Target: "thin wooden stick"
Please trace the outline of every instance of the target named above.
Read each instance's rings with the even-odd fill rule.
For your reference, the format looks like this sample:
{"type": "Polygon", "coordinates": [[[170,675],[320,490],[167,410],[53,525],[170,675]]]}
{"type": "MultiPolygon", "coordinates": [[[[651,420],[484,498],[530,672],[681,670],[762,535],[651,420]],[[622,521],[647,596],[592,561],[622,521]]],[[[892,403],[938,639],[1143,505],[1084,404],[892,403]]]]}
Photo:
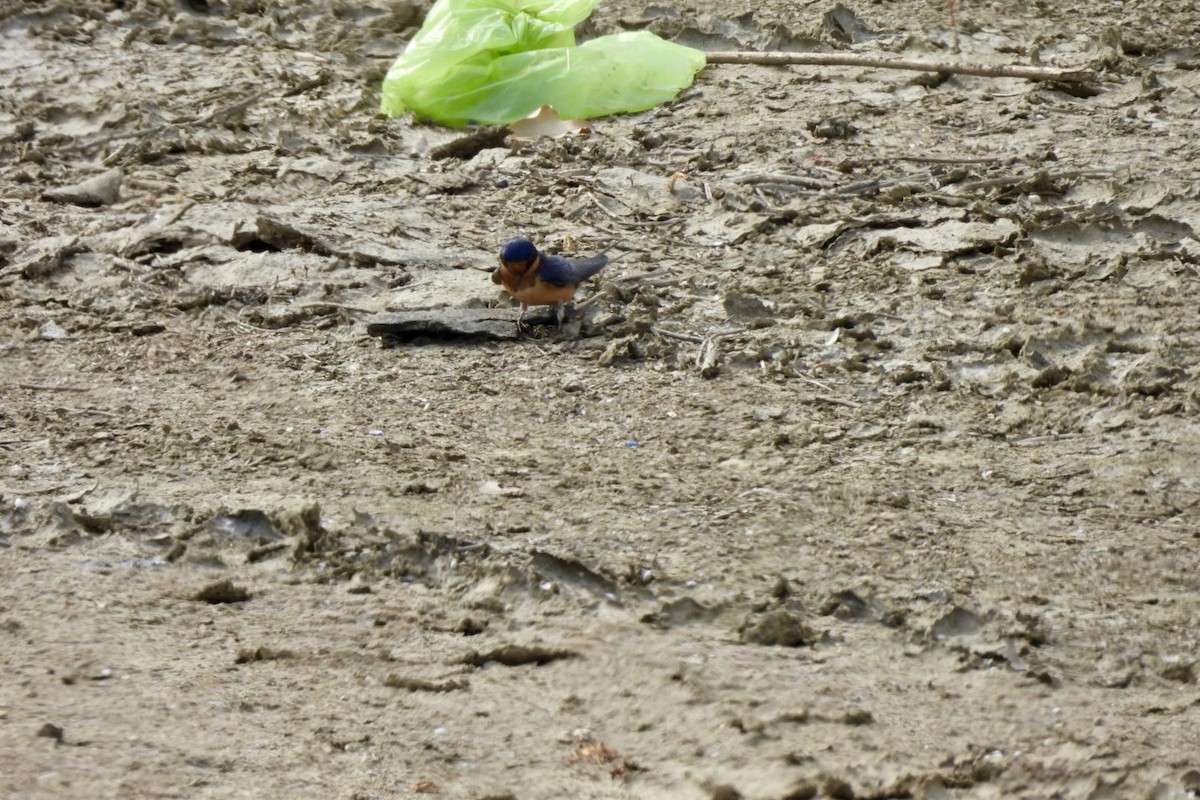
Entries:
{"type": "Polygon", "coordinates": [[[93,389],[89,386],[80,386],[33,383],[19,383],[18,387],[25,390],[34,391],[73,392],[87,392],[93,389]]]}
{"type": "Polygon", "coordinates": [[[1056,171],[1035,171],[1031,173],[1024,173],[955,184],[947,184],[945,190],[953,189],[970,191],[1014,185],[1037,179],[1041,173],[1047,181],[1071,180],[1077,178],[1102,178],[1111,177],[1114,173],[1114,169],[1092,169],[1056,171]]]}
{"type": "Polygon", "coordinates": [[[689,334],[672,331],[655,326],[651,329],[654,333],[664,338],[689,343],[701,344],[705,341],[703,338],[689,334]]]}
{"type": "Polygon", "coordinates": [[[1093,71],[1081,68],[1057,68],[1028,65],[997,65],[993,66],[900,59],[854,53],[817,53],[774,51],[727,51],[706,53],[708,64],[806,65],[827,66],[849,66],[971,75],[990,77],[1009,77],[1040,81],[1054,81],[1072,83],[1085,83],[1096,79],[1093,71]]]}
{"type": "Polygon", "coordinates": [[[696,358],[696,364],[702,377],[708,379],[714,378],[720,373],[721,359],[720,336],[714,336],[703,340],[696,358]]]}

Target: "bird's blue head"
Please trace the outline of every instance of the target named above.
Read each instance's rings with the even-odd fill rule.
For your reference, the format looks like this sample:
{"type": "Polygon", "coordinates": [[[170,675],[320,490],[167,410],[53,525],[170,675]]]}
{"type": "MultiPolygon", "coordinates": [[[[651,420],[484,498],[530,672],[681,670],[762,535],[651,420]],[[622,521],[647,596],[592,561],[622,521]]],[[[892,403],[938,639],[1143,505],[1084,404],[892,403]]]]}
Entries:
{"type": "Polygon", "coordinates": [[[538,256],[538,252],[534,244],[529,239],[521,237],[508,240],[502,247],[500,254],[501,263],[512,263],[531,264],[538,256]]]}

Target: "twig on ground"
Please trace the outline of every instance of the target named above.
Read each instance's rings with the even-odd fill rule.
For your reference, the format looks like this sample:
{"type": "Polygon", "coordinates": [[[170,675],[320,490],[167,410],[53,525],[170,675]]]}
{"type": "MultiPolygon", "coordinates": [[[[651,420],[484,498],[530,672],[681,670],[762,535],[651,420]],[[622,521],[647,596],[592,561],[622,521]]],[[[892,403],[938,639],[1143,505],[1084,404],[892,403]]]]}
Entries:
{"type": "Polygon", "coordinates": [[[945,156],[947,157],[895,155],[891,156],[883,156],[857,160],[852,163],[856,165],[881,164],[896,162],[943,165],[962,164],[986,164],[999,163],[1002,159],[996,156],[964,157],[945,156]]]}
{"type": "MultiPolygon", "coordinates": [[[[927,172],[883,178],[872,178],[842,185],[827,184],[802,176],[791,176],[784,174],[751,174],[731,177],[732,182],[753,185],[772,183],[794,186],[801,190],[807,189],[817,192],[816,197],[858,195],[906,186],[915,194],[928,197],[940,196],[961,197],[963,193],[1020,184],[1039,179],[1054,182],[1079,178],[1100,178],[1111,177],[1113,169],[1099,168],[1061,171],[1039,170],[978,180],[930,187],[934,177],[927,172]]],[[[894,158],[893,161],[909,160],[924,163],[941,163],[930,160],[894,158]]],[[[967,159],[948,160],[944,163],[976,163],[967,159]]],[[[996,159],[981,159],[978,163],[991,163],[996,159]]],[[[890,159],[878,159],[882,162],[890,159]]]]}
{"type": "MultiPolygon", "coordinates": [[[[725,246],[724,242],[709,244],[693,240],[685,240],[680,238],[667,235],[655,229],[646,235],[654,235],[663,242],[677,245],[683,247],[719,248],[725,246]]],[[[603,226],[597,223],[592,223],[591,227],[598,231],[605,233],[616,238],[621,238],[628,235],[611,228],[603,226]]]]}
{"type": "Polygon", "coordinates": [[[659,220],[630,220],[612,211],[606,207],[596,198],[595,194],[591,194],[590,198],[593,204],[602,212],[617,221],[626,226],[633,227],[660,227],[674,224],[680,221],[674,217],[669,217],[659,220]]]}
{"type": "Polygon", "coordinates": [[[828,395],[813,395],[809,400],[813,402],[822,402],[827,404],[856,409],[861,408],[861,404],[856,402],[828,395]]]}
{"type": "Polygon", "coordinates": [[[1111,177],[1115,171],[1107,168],[1058,171],[1035,171],[1031,173],[1025,173],[954,184],[949,184],[939,191],[945,191],[952,189],[971,191],[1021,184],[1041,177],[1048,181],[1053,182],[1078,178],[1098,178],[1111,177]]]}
{"type": "Polygon", "coordinates": [[[696,365],[702,377],[708,379],[714,378],[719,374],[721,366],[721,348],[719,335],[703,340],[696,358],[696,365]]]}
{"type": "Polygon", "coordinates": [[[334,302],[320,301],[297,303],[288,304],[288,308],[309,309],[330,309],[343,310],[354,313],[370,314],[377,313],[376,310],[334,302]]]}
{"type": "Polygon", "coordinates": [[[767,184],[781,184],[815,190],[823,190],[833,188],[830,183],[803,176],[781,174],[775,173],[755,173],[732,178],[737,183],[750,185],[767,184]]]}
{"type": "Polygon", "coordinates": [[[664,338],[688,343],[699,344],[705,341],[702,337],[672,331],[655,326],[651,329],[655,334],[664,338]]]}
{"type": "Polygon", "coordinates": [[[652,271],[623,276],[613,279],[624,284],[633,284],[655,288],[662,288],[680,286],[687,282],[687,278],[677,277],[665,277],[660,270],[652,270],[652,271]]]}
{"type": "Polygon", "coordinates": [[[19,383],[19,388],[27,390],[36,391],[78,392],[84,392],[91,391],[93,387],[85,386],[59,385],[53,384],[25,383],[19,383]]]}
{"type": "Polygon", "coordinates": [[[805,65],[818,66],[845,66],[996,77],[1009,77],[1040,81],[1051,81],[1069,83],[1086,83],[1095,80],[1095,72],[1081,68],[1058,68],[1027,65],[985,65],[898,59],[860,53],[809,53],[774,51],[726,51],[707,53],[707,64],[805,65]]]}
{"type": "Polygon", "coordinates": [[[171,225],[178,221],[186,212],[196,205],[195,200],[186,200],[168,216],[163,220],[162,225],[164,227],[171,225]]]}
{"type": "Polygon", "coordinates": [[[830,385],[807,376],[799,372],[794,366],[785,370],[785,374],[822,389],[826,394],[816,396],[812,399],[819,401],[850,408],[860,408],[861,404],[855,401],[836,396],[836,390],[830,385]]]}

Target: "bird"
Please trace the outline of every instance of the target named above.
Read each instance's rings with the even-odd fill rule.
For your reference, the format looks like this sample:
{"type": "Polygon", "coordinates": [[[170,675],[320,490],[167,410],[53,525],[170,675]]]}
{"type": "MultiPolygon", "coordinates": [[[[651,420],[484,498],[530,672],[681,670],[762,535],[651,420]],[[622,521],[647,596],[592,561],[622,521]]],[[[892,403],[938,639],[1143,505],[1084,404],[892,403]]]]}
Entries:
{"type": "Polygon", "coordinates": [[[517,323],[518,333],[524,332],[524,317],[529,305],[554,305],[560,331],[565,317],[564,304],[570,301],[581,283],[599,272],[609,261],[608,255],[602,254],[580,260],[572,260],[559,256],[541,253],[530,239],[523,237],[506,240],[500,251],[499,258],[500,266],[490,275],[493,283],[500,284],[520,305],[517,323]]]}

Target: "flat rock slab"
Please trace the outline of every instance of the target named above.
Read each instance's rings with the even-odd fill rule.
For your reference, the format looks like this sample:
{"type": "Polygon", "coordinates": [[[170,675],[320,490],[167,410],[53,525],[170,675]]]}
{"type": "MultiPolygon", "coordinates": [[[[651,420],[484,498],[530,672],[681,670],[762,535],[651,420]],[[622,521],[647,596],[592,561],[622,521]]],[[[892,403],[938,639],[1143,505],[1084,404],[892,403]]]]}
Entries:
{"type": "MultiPolygon", "coordinates": [[[[418,339],[443,340],[479,339],[488,340],[517,340],[516,315],[510,311],[498,309],[462,309],[443,308],[380,315],[367,323],[367,335],[382,337],[385,343],[409,342],[418,339]]],[[[525,317],[528,324],[554,324],[553,314],[530,314],[525,317]]]]}

